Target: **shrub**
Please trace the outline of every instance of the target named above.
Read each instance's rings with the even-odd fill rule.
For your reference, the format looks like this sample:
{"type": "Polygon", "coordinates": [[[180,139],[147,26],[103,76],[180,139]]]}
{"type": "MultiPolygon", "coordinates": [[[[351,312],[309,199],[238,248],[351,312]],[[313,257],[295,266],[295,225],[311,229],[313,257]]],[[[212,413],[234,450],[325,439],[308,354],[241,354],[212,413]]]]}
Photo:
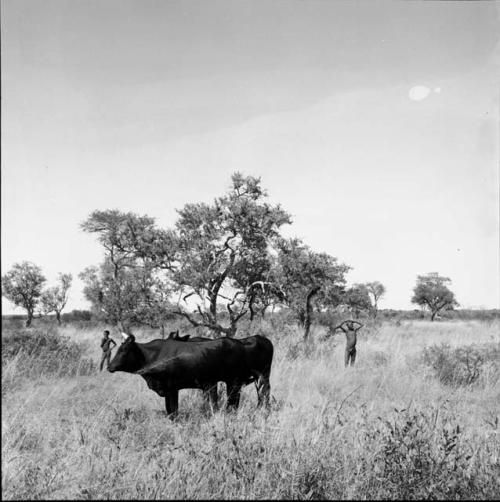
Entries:
{"type": "Polygon", "coordinates": [[[371,471],[371,476],[367,481],[377,498],[420,499],[453,499],[475,497],[493,497],[499,487],[492,472],[486,470],[474,454],[473,449],[464,437],[462,428],[447,415],[438,420],[438,411],[416,411],[396,409],[391,421],[378,417],[379,423],[372,432],[365,433],[375,452],[365,467],[371,471]]]}
{"type": "Polygon", "coordinates": [[[439,345],[435,345],[425,348],[423,352],[423,362],[432,369],[435,375],[443,384],[451,386],[466,386],[475,383],[481,375],[485,364],[490,361],[494,362],[498,362],[500,354],[500,348],[498,344],[489,344],[462,346],[457,348],[453,348],[448,344],[443,344],[439,345]]]}
{"type": "Polygon", "coordinates": [[[61,377],[88,374],[95,371],[96,366],[94,361],[84,357],[87,351],[87,346],[81,343],[72,342],[68,337],[60,335],[55,328],[45,330],[30,330],[26,329],[14,331],[4,337],[2,345],[2,368],[4,375],[3,384],[7,386],[20,378],[30,378],[48,375],[61,377]]]}
{"type": "Polygon", "coordinates": [[[62,320],[66,322],[83,321],[91,321],[93,317],[91,311],[87,310],[81,310],[75,309],[71,311],[72,312],[62,314],[62,320]]]}

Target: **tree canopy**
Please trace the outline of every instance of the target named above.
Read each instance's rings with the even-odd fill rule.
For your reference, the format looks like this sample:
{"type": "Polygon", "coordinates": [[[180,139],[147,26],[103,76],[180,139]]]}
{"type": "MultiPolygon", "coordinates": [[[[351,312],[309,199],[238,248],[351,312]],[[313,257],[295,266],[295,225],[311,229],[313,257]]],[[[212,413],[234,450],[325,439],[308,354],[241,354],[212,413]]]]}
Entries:
{"type": "MultiPolygon", "coordinates": [[[[176,293],[178,300],[174,312],[184,317],[194,326],[205,326],[216,332],[230,336],[235,334],[238,322],[250,309],[257,288],[268,281],[272,261],[270,250],[279,236],[280,226],[291,222],[290,216],[278,205],[270,204],[258,178],[235,173],[231,179],[231,186],[227,194],[215,199],[213,203],[191,203],[178,210],[179,217],[173,229],[165,230],[157,228],[152,218],[114,210],[96,211],[81,225],[84,231],[96,233],[105,250],[106,262],[100,270],[90,269],[85,273],[88,285],[94,284],[94,288],[87,289],[88,297],[96,295],[90,291],[106,284],[108,288],[101,288],[102,297],[113,297],[113,319],[134,317],[122,306],[127,304],[127,297],[139,294],[132,291],[133,271],[140,271],[143,280],[153,280],[160,271],[166,271],[162,293],[176,293]]],[[[141,314],[149,315],[150,310],[141,314]]]]}
{"type": "Polygon", "coordinates": [[[59,324],[61,323],[61,313],[65,307],[68,300],[68,293],[72,283],[72,275],[60,273],[58,279],[59,284],[43,291],[40,301],[43,312],[46,314],[53,312],[56,314],[56,319],[59,324]]]}
{"type": "Polygon", "coordinates": [[[337,306],[340,302],[344,293],[345,282],[345,275],[351,267],[338,263],[337,259],[325,253],[317,253],[310,249],[304,242],[297,238],[281,239],[278,244],[277,265],[273,273],[274,282],[279,285],[284,295],[284,302],[294,313],[298,321],[304,328],[304,338],[308,338],[311,319],[311,314],[314,309],[319,310],[337,306]]]}
{"type": "Polygon", "coordinates": [[[425,275],[421,275],[417,276],[417,284],[413,290],[414,294],[411,300],[412,302],[430,310],[431,314],[431,319],[433,322],[437,313],[444,309],[452,309],[458,305],[454,294],[447,286],[451,283],[451,279],[441,276],[436,271],[425,275]]]}
{"type": "Polygon", "coordinates": [[[377,281],[372,281],[374,282],[369,282],[365,283],[365,285],[373,303],[373,308],[374,316],[376,317],[378,310],[378,302],[381,297],[386,293],[386,288],[381,282],[377,281]]]}
{"type": "Polygon", "coordinates": [[[2,278],[2,295],[16,305],[25,309],[27,313],[26,327],[30,327],[35,310],[38,305],[42,292],[43,286],[46,280],[40,267],[28,261],[14,264],[12,268],[2,278]]]}
{"type": "Polygon", "coordinates": [[[350,311],[354,313],[357,316],[359,316],[361,312],[368,312],[372,310],[372,304],[370,299],[368,287],[364,284],[354,284],[353,286],[347,289],[343,297],[342,303],[348,306],[350,311]]]}

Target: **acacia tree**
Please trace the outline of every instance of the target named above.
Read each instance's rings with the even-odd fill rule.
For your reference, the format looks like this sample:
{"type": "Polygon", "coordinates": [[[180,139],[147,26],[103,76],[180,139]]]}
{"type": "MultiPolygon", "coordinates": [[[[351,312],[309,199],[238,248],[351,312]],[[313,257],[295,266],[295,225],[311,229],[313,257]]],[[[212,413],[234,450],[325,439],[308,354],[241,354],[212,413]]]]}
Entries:
{"type": "Polygon", "coordinates": [[[248,313],[255,298],[256,288],[268,283],[271,263],[269,249],[279,236],[279,229],[283,224],[290,223],[290,216],[278,205],[271,205],[265,200],[267,195],[261,186],[261,179],[234,173],[229,192],[212,203],[187,204],[178,212],[179,218],[173,230],[163,230],[156,228],[153,218],[115,211],[95,211],[82,225],[83,230],[98,234],[99,241],[104,246],[114,288],[113,303],[117,307],[116,319],[123,318],[125,313],[122,306],[128,302],[120,280],[128,270],[136,269],[147,270],[150,274],[164,272],[165,282],[178,297],[176,314],[185,318],[194,326],[203,326],[225,336],[234,336],[239,320],[248,313]]]}
{"type": "Polygon", "coordinates": [[[163,278],[152,270],[146,270],[142,269],[143,273],[137,279],[140,286],[139,299],[135,308],[134,317],[136,321],[161,330],[162,338],[165,336],[165,324],[174,317],[174,310],[175,306],[171,300],[172,289],[167,279],[163,278]]]}
{"type": "Polygon", "coordinates": [[[94,314],[98,317],[104,317],[111,322],[115,323],[127,331],[132,323],[139,323],[162,329],[162,334],[165,323],[172,315],[172,305],[169,300],[170,288],[149,270],[142,267],[122,267],[117,270],[107,257],[100,266],[87,267],[79,276],[84,283],[84,295],[91,304],[94,314]]]}
{"type": "Polygon", "coordinates": [[[84,284],[83,294],[91,304],[91,308],[94,316],[98,318],[105,318],[108,322],[117,323],[122,323],[128,326],[134,319],[134,314],[139,294],[139,289],[135,280],[133,273],[127,270],[121,270],[117,272],[106,257],[104,262],[97,266],[90,266],[83,270],[79,275],[84,284]]]}
{"type": "Polygon", "coordinates": [[[196,298],[196,309],[192,312],[180,304],[177,313],[187,319],[193,326],[204,326],[227,336],[235,336],[238,322],[252,307],[257,288],[269,283],[271,263],[269,249],[277,242],[280,226],[291,222],[289,214],[278,205],[271,205],[266,201],[267,193],[261,188],[261,179],[236,173],[232,177],[232,186],[226,195],[215,199],[214,204],[187,204],[179,212],[179,219],[176,224],[178,263],[172,277],[184,301],[190,298],[196,298]],[[227,313],[227,321],[220,315],[223,308],[227,313]]]}
{"type": "Polygon", "coordinates": [[[274,271],[274,284],[280,284],[285,299],[284,303],[293,311],[299,323],[304,329],[304,340],[308,339],[311,323],[311,315],[314,308],[318,310],[338,306],[344,292],[345,280],[345,275],[350,268],[346,265],[338,263],[337,259],[325,253],[317,253],[313,251],[298,238],[280,240],[276,267],[274,271]]]}
{"type": "Polygon", "coordinates": [[[15,305],[24,308],[27,313],[26,327],[32,326],[31,325],[35,310],[42,294],[42,289],[46,279],[43,275],[40,267],[28,261],[14,264],[11,270],[6,273],[2,278],[2,295],[9,300],[15,305]]]}
{"type": "Polygon", "coordinates": [[[61,314],[68,300],[68,292],[72,283],[72,274],[65,274],[61,273],[58,277],[59,284],[55,287],[49,288],[43,292],[40,300],[42,311],[46,314],[53,312],[55,313],[58,324],[61,324],[61,314]]]}
{"type": "Polygon", "coordinates": [[[373,302],[373,309],[374,317],[376,317],[378,312],[378,301],[386,292],[386,288],[381,282],[377,281],[372,281],[374,282],[369,282],[365,284],[366,288],[373,302]]]}
{"type": "Polygon", "coordinates": [[[421,275],[417,276],[417,284],[413,290],[414,294],[411,300],[412,302],[430,310],[431,314],[431,321],[433,321],[437,313],[443,309],[450,310],[459,305],[453,292],[446,286],[451,283],[451,279],[441,276],[436,271],[425,275],[421,275]]]}
{"type": "Polygon", "coordinates": [[[104,262],[99,266],[88,267],[79,275],[85,284],[84,294],[91,303],[95,313],[104,314],[109,320],[128,330],[130,323],[135,322],[148,324],[154,327],[162,327],[171,307],[167,300],[170,293],[168,282],[161,273],[172,268],[172,264],[165,259],[172,253],[164,253],[170,241],[169,234],[160,230],[155,227],[154,219],[147,216],[139,216],[133,213],[123,213],[117,210],[93,211],[80,227],[86,232],[96,234],[105,251],[104,262]],[[162,256],[158,256],[161,250],[162,256]]]}
{"type": "Polygon", "coordinates": [[[355,284],[346,290],[344,294],[342,299],[342,303],[346,305],[353,314],[357,317],[359,316],[361,312],[366,312],[371,310],[372,306],[369,294],[369,290],[365,284],[355,284]]]}

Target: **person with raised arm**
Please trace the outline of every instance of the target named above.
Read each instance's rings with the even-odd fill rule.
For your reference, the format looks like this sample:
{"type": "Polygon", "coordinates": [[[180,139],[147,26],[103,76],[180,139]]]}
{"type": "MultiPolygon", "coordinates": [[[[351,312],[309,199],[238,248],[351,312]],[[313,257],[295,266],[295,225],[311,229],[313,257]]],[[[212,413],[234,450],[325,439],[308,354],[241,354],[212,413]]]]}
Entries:
{"type": "Polygon", "coordinates": [[[330,335],[334,335],[338,329],[342,330],[346,334],[346,338],[345,359],[344,357],[345,367],[346,367],[350,364],[352,367],[355,363],[356,355],[357,331],[364,325],[354,320],[345,320],[341,324],[330,330],[330,335]]]}

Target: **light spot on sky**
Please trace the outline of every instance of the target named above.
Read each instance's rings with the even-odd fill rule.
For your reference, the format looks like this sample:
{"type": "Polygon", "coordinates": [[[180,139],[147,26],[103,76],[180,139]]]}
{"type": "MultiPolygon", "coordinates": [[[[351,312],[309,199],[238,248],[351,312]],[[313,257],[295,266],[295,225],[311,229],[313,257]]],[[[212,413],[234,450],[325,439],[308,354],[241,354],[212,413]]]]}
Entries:
{"type": "Polygon", "coordinates": [[[431,92],[437,93],[437,94],[441,93],[442,88],[438,86],[431,90],[429,87],[425,86],[417,85],[419,86],[413,86],[410,90],[408,95],[410,100],[415,101],[421,101],[427,98],[431,92]]]}
{"type": "Polygon", "coordinates": [[[420,86],[415,86],[410,89],[409,94],[409,99],[413,101],[421,101],[428,97],[431,91],[428,87],[418,85],[420,86]]]}

